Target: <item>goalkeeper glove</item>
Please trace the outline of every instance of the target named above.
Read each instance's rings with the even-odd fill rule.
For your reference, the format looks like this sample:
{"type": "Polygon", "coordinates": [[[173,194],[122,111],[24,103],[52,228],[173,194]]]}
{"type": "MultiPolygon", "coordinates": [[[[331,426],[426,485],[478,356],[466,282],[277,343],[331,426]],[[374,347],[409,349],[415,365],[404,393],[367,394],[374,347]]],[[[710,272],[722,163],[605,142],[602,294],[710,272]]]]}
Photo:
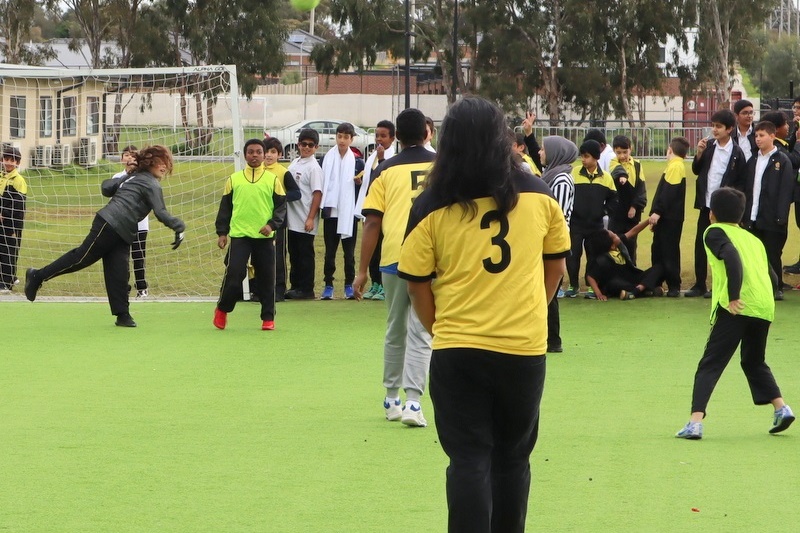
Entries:
{"type": "Polygon", "coordinates": [[[184,232],[175,232],[175,240],[171,243],[172,247],[172,251],[176,249],[180,246],[184,239],[184,232]]]}

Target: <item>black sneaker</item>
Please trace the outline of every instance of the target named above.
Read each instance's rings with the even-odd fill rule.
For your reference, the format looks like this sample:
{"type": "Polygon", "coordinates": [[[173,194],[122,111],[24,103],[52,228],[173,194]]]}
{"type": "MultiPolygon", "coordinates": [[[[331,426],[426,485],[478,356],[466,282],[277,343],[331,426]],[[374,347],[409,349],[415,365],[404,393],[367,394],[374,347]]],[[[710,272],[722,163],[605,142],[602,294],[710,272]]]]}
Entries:
{"type": "Polygon", "coordinates": [[[137,325],[129,313],[124,313],[117,316],[115,323],[116,326],[125,327],[137,327],[137,325]]]}
{"type": "Polygon", "coordinates": [[[26,277],[24,291],[27,299],[32,302],[35,300],[38,291],[42,284],[42,282],[38,275],[38,270],[29,267],[26,272],[26,277]]]}
{"type": "Polygon", "coordinates": [[[547,352],[550,353],[562,353],[563,349],[562,345],[558,344],[560,345],[548,345],[547,348],[547,352]]]}
{"type": "Polygon", "coordinates": [[[783,268],[783,272],[790,274],[800,274],[800,260],[796,263],[791,265],[786,266],[783,268]]]}
{"type": "Polygon", "coordinates": [[[684,296],[687,297],[700,297],[705,295],[707,291],[704,287],[693,287],[691,288],[685,292],[684,296]]]}
{"type": "Polygon", "coordinates": [[[676,289],[671,289],[666,293],[666,297],[675,298],[680,296],[680,291],[676,289]]]}

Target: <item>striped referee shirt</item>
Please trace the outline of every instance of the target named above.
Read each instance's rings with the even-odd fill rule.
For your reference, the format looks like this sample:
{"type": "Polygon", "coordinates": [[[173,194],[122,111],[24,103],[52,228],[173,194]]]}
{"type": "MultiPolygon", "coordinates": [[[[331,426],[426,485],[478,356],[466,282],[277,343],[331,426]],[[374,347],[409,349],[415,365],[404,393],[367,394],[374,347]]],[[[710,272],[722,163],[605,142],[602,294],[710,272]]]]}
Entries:
{"type": "Polygon", "coordinates": [[[571,175],[565,173],[561,173],[554,178],[550,184],[551,190],[562,211],[568,226],[569,224],[573,208],[574,196],[574,183],[571,175]]]}

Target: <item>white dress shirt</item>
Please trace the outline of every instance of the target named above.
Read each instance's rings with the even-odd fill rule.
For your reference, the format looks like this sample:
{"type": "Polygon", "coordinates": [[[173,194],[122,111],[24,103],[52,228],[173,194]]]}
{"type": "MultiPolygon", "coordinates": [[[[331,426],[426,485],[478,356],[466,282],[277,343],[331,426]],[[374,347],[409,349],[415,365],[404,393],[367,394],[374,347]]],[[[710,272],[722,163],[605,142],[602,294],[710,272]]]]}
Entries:
{"type": "Polygon", "coordinates": [[[705,199],[705,206],[710,208],[710,200],[711,194],[719,188],[728,165],[731,156],[733,152],[733,142],[729,139],[727,143],[723,146],[716,142],[715,149],[711,162],[707,178],[707,183],[705,199]]]}

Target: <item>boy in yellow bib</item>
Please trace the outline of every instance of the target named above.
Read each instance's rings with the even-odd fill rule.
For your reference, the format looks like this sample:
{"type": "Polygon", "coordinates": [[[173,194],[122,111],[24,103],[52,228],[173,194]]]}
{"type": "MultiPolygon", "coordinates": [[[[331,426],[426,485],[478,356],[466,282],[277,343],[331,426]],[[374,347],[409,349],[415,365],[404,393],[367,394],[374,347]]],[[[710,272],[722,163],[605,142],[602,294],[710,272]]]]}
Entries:
{"type": "Polygon", "coordinates": [[[765,358],[766,343],[775,308],[773,296],[778,280],[775,272],[771,269],[763,244],[753,235],[738,225],[745,210],[745,195],[734,188],[723,187],[714,192],[710,197],[711,224],[704,234],[703,239],[712,272],[713,285],[712,292],[711,331],[695,375],[690,421],[675,436],[693,440],[701,439],[703,432],[702,421],[706,413],[706,407],[715,386],[737,347],[741,344],[741,366],[746,376],[755,405],[772,404],[775,410],[771,433],[778,433],[788,428],[795,419],[791,409],[785,403],[765,358]]]}

